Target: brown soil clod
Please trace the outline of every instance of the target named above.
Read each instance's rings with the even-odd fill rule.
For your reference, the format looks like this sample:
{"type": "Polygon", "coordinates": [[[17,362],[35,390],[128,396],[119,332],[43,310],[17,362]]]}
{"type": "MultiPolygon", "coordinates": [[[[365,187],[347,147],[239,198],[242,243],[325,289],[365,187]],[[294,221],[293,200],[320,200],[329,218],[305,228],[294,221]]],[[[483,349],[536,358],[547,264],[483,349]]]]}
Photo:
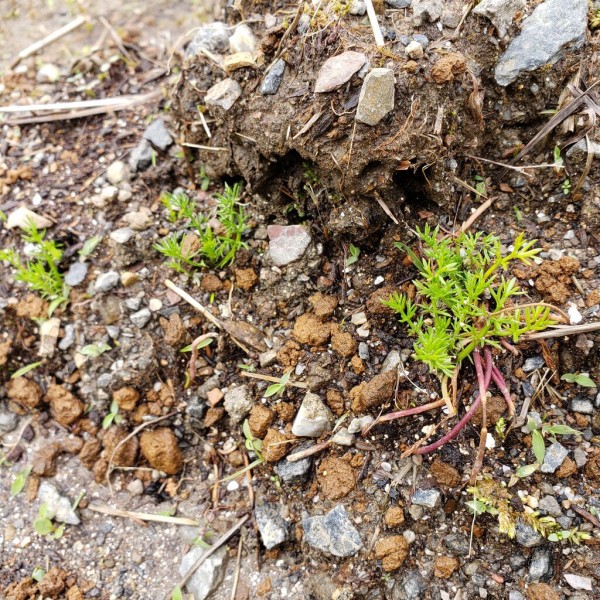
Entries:
{"type": "Polygon", "coordinates": [[[83,403],[64,387],[55,384],[51,384],[48,389],[45,399],[50,405],[53,418],[61,424],[67,426],[72,424],[83,414],[85,407],[83,403]]]}
{"type": "Polygon", "coordinates": [[[526,594],[527,600],[560,600],[561,596],[554,588],[547,584],[543,583],[536,583],[529,585],[526,594]]]}
{"type": "Polygon", "coordinates": [[[139,392],[135,388],[129,387],[123,387],[113,393],[113,399],[118,405],[119,409],[129,413],[134,410],[139,400],[140,396],[139,392]]]}
{"type": "Polygon", "coordinates": [[[562,305],[571,297],[571,276],[579,271],[580,263],[575,257],[563,257],[556,261],[547,260],[538,268],[535,274],[535,288],[549,301],[562,305]]]}
{"type": "Polygon", "coordinates": [[[288,439],[286,435],[273,428],[269,428],[263,440],[262,448],[262,452],[265,462],[276,462],[282,459],[286,454],[288,450],[288,445],[287,443],[288,439]]]}
{"type": "Polygon", "coordinates": [[[389,527],[396,527],[404,523],[405,519],[404,512],[403,508],[398,506],[389,507],[384,516],[384,520],[385,524],[389,527]]]}
{"type": "Polygon", "coordinates": [[[331,345],[334,351],[338,353],[341,356],[346,358],[351,357],[356,352],[358,345],[353,336],[348,332],[343,332],[338,325],[332,325],[332,334],[331,345]]]}
{"type": "Polygon", "coordinates": [[[175,474],[180,470],[183,465],[183,456],[178,444],[177,439],[172,430],[166,427],[162,427],[149,431],[143,431],[140,437],[140,448],[143,455],[153,468],[157,469],[171,475],[175,474]]]}
{"type": "Polygon", "coordinates": [[[356,477],[355,472],[348,462],[336,457],[329,457],[322,460],[318,468],[317,477],[320,491],[325,498],[329,500],[337,500],[349,494],[354,488],[356,484],[356,477]]]}
{"type": "Polygon", "coordinates": [[[407,540],[400,535],[379,538],[375,546],[375,554],[377,558],[382,561],[382,566],[383,570],[388,572],[398,570],[404,563],[408,555],[409,547],[407,540]]]}
{"type": "Polygon", "coordinates": [[[378,406],[391,399],[395,388],[397,377],[396,372],[388,371],[373,377],[370,381],[361,383],[360,385],[353,388],[350,392],[350,398],[352,401],[352,410],[356,413],[361,413],[366,411],[371,408],[378,406]]]}
{"type": "Polygon", "coordinates": [[[249,425],[251,433],[257,438],[261,439],[264,438],[275,417],[274,412],[269,408],[261,404],[256,404],[251,410],[249,418],[249,425]]]}
{"type": "Polygon", "coordinates": [[[40,388],[35,382],[24,377],[17,377],[7,383],[8,396],[12,401],[29,410],[33,409],[38,407],[41,401],[42,396],[42,392],[40,388]]]}
{"type": "Polygon", "coordinates": [[[459,559],[453,556],[440,556],[436,558],[434,566],[434,576],[440,578],[444,579],[448,579],[459,567],[459,559]]]}
{"type": "Polygon", "coordinates": [[[314,346],[321,346],[327,344],[331,336],[331,326],[327,323],[325,323],[315,315],[310,313],[305,313],[296,320],[293,331],[294,336],[298,342],[314,346]]]}
{"type": "Polygon", "coordinates": [[[437,457],[429,469],[438,484],[443,487],[453,488],[458,486],[462,479],[460,473],[454,467],[438,458],[437,457]]]}
{"type": "Polygon", "coordinates": [[[258,277],[254,269],[250,268],[246,268],[244,269],[237,269],[235,272],[236,283],[238,287],[245,291],[249,291],[251,289],[256,285],[258,281],[258,277]]]}

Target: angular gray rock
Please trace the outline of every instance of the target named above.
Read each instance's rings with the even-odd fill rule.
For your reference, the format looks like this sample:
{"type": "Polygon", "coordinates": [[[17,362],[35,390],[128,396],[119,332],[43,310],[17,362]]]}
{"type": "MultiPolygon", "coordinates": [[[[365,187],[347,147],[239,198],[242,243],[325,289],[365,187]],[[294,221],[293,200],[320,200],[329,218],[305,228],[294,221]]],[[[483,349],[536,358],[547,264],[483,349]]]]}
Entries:
{"type": "Polygon", "coordinates": [[[544,542],[544,538],[528,524],[520,520],[516,524],[516,534],[515,539],[520,545],[529,548],[540,546],[544,542]]]}
{"type": "Polygon", "coordinates": [[[330,410],[324,403],[318,395],[308,392],[305,396],[295,418],[292,428],[293,435],[300,437],[318,437],[327,431],[331,429],[334,420],[333,415],[330,410]]]}
{"type": "Polygon", "coordinates": [[[67,273],[66,273],[64,281],[67,286],[73,287],[78,285],[83,282],[86,276],[88,269],[87,263],[83,263],[78,261],[71,264],[67,273]]]}
{"type": "MultiPolygon", "coordinates": [[[[228,555],[226,547],[223,546],[201,564],[191,577],[185,586],[188,591],[193,594],[195,600],[206,600],[213,591],[219,586],[223,579],[225,574],[228,555]]],[[[179,568],[179,572],[182,577],[188,572],[193,565],[205,551],[202,547],[194,547],[184,556],[179,568]]]]}
{"type": "Polygon", "coordinates": [[[325,515],[304,518],[302,524],[304,532],[304,541],[314,548],[339,557],[347,557],[356,554],[362,547],[362,541],[357,531],[349,518],[343,505],[338,505],[325,515]]]}
{"type": "Polygon", "coordinates": [[[152,315],[151,316],[151,312],[148,308],[144,308],[130,315],[130,320],[135,326],[139,328],[143,328],[150,320],[152,315]]]}
{"type": "Polygon", "coordinates": [[[230,36],[229,41],[230,49],[231,53],[237,53],[246,52],[252,54],[256,53],[257,43],[256,39],[249,26],[245,24],[241,24],[236,27],[234,33],[230,36]]]}
{"type": "Polygon", "coordinates": [[[225,410],[234,423],[240,423],[252,408],[253,404],[252,400],[249,395],[249,389],[243,385],[241,386],[237,386],[227,391],[224,396],[224,406],[225,410]]]}
{"type": "Polygon", "coordinates": [[[238,82],[233,79],[229,78],[221,81],[210,88],[205,95],[205,103],[210,106],[220,107],[226,111],[230,109],[242,93],[242,89],[238,82]]]}
{"type": "Polygon", "coordinates": [[[397,580],[392,589],[391,596],[391,600],[422,600],[426,587],[424,579],[420,572],[416,570],[408,570],[400,581],[397,580]]]}
{"type": "Polygon", "coordinates": [[[300,259],[310,244],[311,242],[311,236],[307,229],[300,225],[283,226],[281,225],[270,225],[267,229],[269,240],[269,255],[271,260],[275,266],[280,267],[285,266],[300,259]]]}
{"type": "Polygon", "coordinates": [[[384,0],[385,4],[395,9],[401,9],[409,7],[412,3],[412,0],[384,0]]]}
{"type": "Polygon", "coordinates": [[[530,16],[523,21],[521,32],[511,43],[500,59],[495,70],[495,79],[499,85],[506,86],[515,81],[523,71],[533,71],[547,64],[554,64],[564,55],[564,51],[575,49],[584,44],[587,27],[587,18],[588,4],[587,0],[545,0],[542,4],[538,5],[530,16]]]}
{"type": "Polygon", "coordinates": [[[315,87],[315,93],[324,93],[332,91],[336,89],[348,81],[367,61],[367,55],[354,51],[347,51],[327,59],[319,71],[315,87]]]}
{"type": "Polygon", "coordinates": [[[80,519],[72,508],[71,502],[68,498],[61,496],[55,486],[46,481],[42,481],[39,488],[38,495],[39,502],[46,504],[46,513],[47,517],[61,523],[72,525],[79,525],[80,519]]]}
{"type": "Polygon", "coordinates": [[[434,22],[441,18],[444,6],[443,0],[415,0],[412,2],[413,16],[413,21],[416,25],[420,25],[424,22],[434,22]]]}
{"type": "Polygon", "coordinates": [[[513,21],[514,16],[525,8],[526,4],[525,0],[483,0],[471,11],[475,14],[488,18],[496,28],[500,37],[504,37],[513,21]]]}
{"type": "Polygon", "coordinates": [[[450,551],[455,555],[464,556],[468,556],[470,548],[469,539],[465,535],[458,533],[451,533],[444,537],[444,543],[448,549],[450,551]]]}
{"type": "Polygon", "coordinates": [[[134,172],[142,171],[148,168],[152,163],[154,152],[151,144],[146,139],[142,139],[130,154],[129,163],[130,170],[134,172]]]}
{"type": "Polygon", "coordinates": [[[560,505],[555,497],[550,495],[546,495],[540,500],[538,505],[540,509],[546,512],[551,516],[556,517],[560,516],[562,514],[562,510],[560,505]]]}
{"type": "Polygon", "coordinates": [[[395,99],[395,77],[392,69],[384,68],[377,68],[370,71],[365,78],[360,92],[359,101],[355,118],[359,122],[373,126],[380,122],[386,115],[394,109],[395,99]]]}
{"type": "Polygon", "coordinates": [[[263,544],[267,550],[271,549],[280,544],[286,541],[288,537],[289,527],[282,514],[282,506],[277,503],[265,503],[256,506],[255,511],[256,522],[260,533],[263,544]]]}
{"type": "Polygon", "coordinates": [[[0,411],[0,433],[8,433],[12,431],[17,427],[19,420],[16,414],[8,411],[0,411]]]}
{"type": "Polygon", "coordinates": [[[268,70],[259,88],[260,95],[272,95],[277,93],[285,72],[286,64],[283,59],[278,59],[268,70]]]}
{"type": "Polygon", "coordinates": [[[166,151],[173,142],[173,139],[166,127],[163,119],[158,118],[153,121],[146,129],[143,135],[143,138],[150,142],[155,147],[162,151],[166,151]]]}
{"type": "Polygon", "coordinates": [[[230,28],[222,22],[214,22],[203,26],[199,29],[195,36],[186,49],[186,56],[195,56],[203,49],[212,52],[221,53],[225,53],[229,51],[229,40],[230,28]]]}
{"type": "MultiPolygon", "coordinates": [[[[285,484],[292,485],[298,483],[303,483],[308,480],[313,461],[312,457],[308,457],[295,462],[289,462],[285,459],[277,463],[274,468],[276,473],[285,484]]],[[[302,444],[297,447],[296,451],[300,452],[309,448],[315,444],[311,441],[302,444]]]]}
{"type": "Polygon", "coordinates": [[[570,407],[570,411],[582,414],[587,414],[589,415],[594,413],[594,408],[593,404],[591,400],[585,397],[577,396],[571,400],[570,407]]]}
{"type": "Polygon", "coordinates": [[[441,494],[439,490],[435,489],[428,489],[426,490],[416,490],[412,498],[412,503],[418,506],[422,506],[428,508],[434,508],[440,503],[441,499],[441,494]]]}
{"type": "Polygon", "coordinates": [[[94,293],[103,293],[108,291],[115,287],[119,283],[120,279],[118,272],[114,271],[111,271],[98,275],[94,284],[94,293]]]}
{"type": "Polygon", "coordinates": [[[537,582],[543,579],[548,578],[552,575],[552,555],[551,551],[545,548],[536,548],[532,557],[529,569],[529,580],[533,582],[537,582]]]}
{"type": "Polygon", "coordinates": [[[554,442],[547,448],[543,463],[540,470],[544,473],[554,473],[562,464],[568,455],[569,451],[558,442],[554,442]]]}

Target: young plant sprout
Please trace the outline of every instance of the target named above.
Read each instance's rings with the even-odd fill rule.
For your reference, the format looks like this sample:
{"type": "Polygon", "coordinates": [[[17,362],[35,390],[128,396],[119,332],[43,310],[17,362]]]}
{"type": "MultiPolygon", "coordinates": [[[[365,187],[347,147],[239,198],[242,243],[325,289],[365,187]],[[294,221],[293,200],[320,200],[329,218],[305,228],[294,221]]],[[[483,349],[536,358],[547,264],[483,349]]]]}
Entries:
{"type": "Polygon", "coordinates": [[[517,237],[511,250],[503,257],[500,239],[493,235],[462,232],[457,235],[441,236],[439,228],[431,229],[428,225],[416,231],[420,244],[419,254],[400,243],[395,246],[407,252],[420,275],[414,282],[418,294],[414,301],[404,294],[394,293],[384,304],[398,313],[400,321],[407,326],[409,334],[416,339],[414,343],[414,357],[425,363],[440,380],[442,399],[428,404],[381,416],[376,423],[421,413],[446,404],[450,415],[456,414],[457,381],[463,363],[467,358],[473,361],[477,377],[478,393],[470,408],[452,429],[437,441],[425,446],[417,444],[410,453],[425,454],[436,450],[457,436],[481,405],[483,420],[480,448],[474,468],[474,474],[481,468],[487,433],[486,420],[486,395],[492,382],[498,388],[506,402],[510,419],[514,418],[515,411],[508,387],[500,371],[494,364],[492,349],[512,348],[524,334],[543,330],[555,323],[550,314],[552,306],[544,303],[514,304],[514,298],[522,294],[515,278],[507,278],[505,274],[515,261],[527,264],[540,250],[533,247],[536,241],[526,242],[522,233],[517,237]]]}

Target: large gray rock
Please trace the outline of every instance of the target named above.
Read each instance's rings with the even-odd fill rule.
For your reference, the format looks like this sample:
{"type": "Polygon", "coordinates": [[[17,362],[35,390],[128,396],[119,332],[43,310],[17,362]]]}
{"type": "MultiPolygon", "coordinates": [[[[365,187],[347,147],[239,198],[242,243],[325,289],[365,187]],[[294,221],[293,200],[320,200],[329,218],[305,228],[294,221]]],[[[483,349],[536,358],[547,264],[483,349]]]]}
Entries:
{"type": "Polygon", "coordinates": [[[318,437],[327,431],[330,430],[333,424],[333,415],[328,407],[326,406],[318,395],[308,392],[305,397],[295,418],[292,428],[292,433],[298,437],[318,437]]]}
{"type": "Polygon", "coordinates": [[[205,103],[210,106],[214,106],[219,107],[227,111],[231,108],[236,101],[242,94],[242,89],[238,82],[233,79],[229,78],[221,81],[210,88],[207,92],[205,98],[205,103]]]}
{"type": "Polygon", "coordinates": [[[56,487],[48,482],[44,480],[40,485],[38,493],[38,500],[46,505],[46,513],[47,517],[61,523],[72,525],[78,525],[81,521],[73,509],[69,499],[60,495],[56,487]]]}
{"type": "Polygon", "coordinates": [[[360,92],[359,101],[355,118],[359,122],[373,126],[380,122],[382,119],[394,109],[395,99],[395,77],[392,69],[384,68],[377,68],[370,71],[365,78],[360,92]]]}
{"type": "Polygon", "coordinates": [[[259,92],[263,95],[272,95],[277,92],[284,76],[286,64],[283,59],[278,59],[268,70],[259,88],[259,92]]]}
{"type": "Polygon", "coordinates": [[[362,547],[362,541],[357,531],[349,518],[343,505],[337,505],[328,514],[321,516],[303,518],[304,541],[314,548],[339,557],[347,557],[356,554],[362,547]]]}
{"type": "Polygon", "coordinates": [[[282,508],[280,504],[276,503],[265,503],[256,506],[255,511],[256,522],[260,533],[263,544],[267,550],[271,549],[287,540],[289,527],[282,514],[282,508]]]}
{"type": "Polygon", "coordinates": [[[230,28],[222,22],[214,22],[200,27],[195,36],[186,49],[186,56],[194,56],[198,54],[203,50],[208,50],[209,52],[224,53],[229,52],[229,40],[230,28]]]}
{"type": "Polygon", "coordinates": [[[536,548],[532,557],[529,569],[529,580],[533,582],[537,582],[541,580],[549,578],[552,574],[552,555],[550,550],[545,548],[536,548]]]}
{"type": "Polygon", "coordinates": [[[545,65],[557,62],[564,54],[564,50],[577,48],[584,44],[587,27],[587,18],[588,4],[587,0],[547,0],[535,8],[530,16],[524,20],[520,35],[514,39],[500,59],[495,70],[495,79],[499,85],[506,86],[515,81],[523,71],[533,71],[545,65]]]}
{"type": "Polygon", "coordinates": [[[288,226],[276,225],[270,225],[267,229],[269,240],[269,255],[274,265],[279,267],[287,265],[300,259],[308,247],[311,241],[311,236],[307,229],[300,225],[292,225],[288,226]]]}
{"type": "Polygon", "coordinates": [[[520,545],[529,548],[540,546],[544,542],[544,538],[528,524],[520,520],[519,520],[516,526],[516,534],[515,539],[520,545]]]}
{"type": "Polygon", "coordinates": [[[119,273],[115,271],[107,271],[109,272],[99,274],[94,284],[94,293],[104,293],[110,290],[115,287],[119,283],[120,279],[119,273]]]}
{"type": "Polygon", "coordinates": [[[416,25],[420,25],[424,22],[434,22],[441,18],[444,6],[443,0],[415,0],[412,2],[413,14],[413,20],[416,25]]]}
{"type": "Polygon", "coordinates": [[[483,0],[473,9],[473,13],[482,16],[487,17],[497,29],[500,37],[504,37],[513,21],[514,16],[520,11],[524,10],[526,6],[525,0],[483,0]]]}
{"type": "Polygon", "coordinates": [[[426,585],[422,575],[416,570],[409,570],[404,575],[401,581],[397,580],[392,589],[391,594],[391,600],[421,600],[426,589],[426,585]]]}
{"type": "MultiPolygon", "coordinates": [[[[227,551],[225,546],[223,546],[201,564],[191,577],[185,586],[188,591],[193,594],[195,600],[205,600],[219,585],[222,581],[225,574],[227,559],[227,551]]],[[[195,547],[186,554],[183,558],[179,568],[179,572],[182,578],[205,551],[203,548],[195,547]]]]}
{"type": "Polygon", "coordinates": [[[540,470],[545,473],[554,473],[562,464],[568,455],[569,451],[558,442],[554,442],[551,446],[547,448],[543,463],[540,470]]]}
{"type": "Polygon", "coordinates": [[[155,147],[162,151],[166,151],[173,142],[173,138],[167,129],[163,120],[159,118],[154,120],[146,129],[143,135],[143,138],[150,142],[155,147]]]}
{"type": "Polygon", "coordinates": [[[345,83],[367,62],[367,58],[365,54],[353,51],[347,51],[330,58],[325,62],[319,71],[315,87],[315,93],[323,93],[333,91],[345,83]]]}
{"type": "MultiPolygon", "coordinates": [[[[284,483],[291,485],[297,483],[303,483],[308,480],[313,460],[310,456],[301,460],[293,462],[289,462],[285,459],[279,462],[275,466],[275,471],[284,483]]],[[[309,448],[315,444],[311,441],[299,445],[295,450],[299,452],[309,448]]]]}
{"type": "Polygon", "coordinates": [[[253,404],[252,400],[250,397],[248,388],[243,385],[232,388],[224,394],[224,406],[225,410],[229,415],[231,419],[234,423],[240,423],[252,408],[253,404]]]}

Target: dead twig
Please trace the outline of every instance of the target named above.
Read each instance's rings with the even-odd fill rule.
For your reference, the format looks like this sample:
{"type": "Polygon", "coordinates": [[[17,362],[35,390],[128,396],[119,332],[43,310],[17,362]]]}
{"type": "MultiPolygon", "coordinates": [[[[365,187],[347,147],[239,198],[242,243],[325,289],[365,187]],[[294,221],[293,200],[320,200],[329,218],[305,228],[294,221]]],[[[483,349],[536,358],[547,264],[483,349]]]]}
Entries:
{"type": "MultiPolygon", "coordinates": [[[[224,544],[248,521],[250,515],[246,515],[239,520],[208,549],[204,552],[183,577],[181,578],[176,587],[182,588],[188,581],[198,568],[224,544]]],[[[170,600],[172,595],[172,589],[164,596],[164,600],[170,600]]]]}
{"type": "Polygon", "coordinates": [[[529,341],[533,340],[553,338],[591,332],[600,330],[600,322],[586,324],[567,326],[560,326],[553,329],[549,329],[541,332],[536,332],[522,336],[521,341],[529,341]]]}
{"type": "Polygon", "coordinates": [[[137,521],[141,521],[160,522],[179,525],[192,526],[196,527],[200,525],[200,521],[184,517],[167,516],[163,515],[149,513],[130,511],[114,508],[107,505],[92,504],[87,507],[91,511],[112,516],[127,518],[137,521]]]}
{"type": "MultiPolygon", "coordinates": [[[[253,378],[273,383],[280,383],[280,378],[259,373],[255,373],[244,371],[240,373],[243,377],[253,378]]],[[[286,384],[287,385],[301,389],[308,389],[308,384],[304,382],[298,382],[289,380],[286,384]]]]}
{"type": "Polygon", "coordinates": [[[487,199],[484,203],[479,206],[471,215],[461,226],[459,232],[462,233],[466,232],[477,219],[492,205],[492,199],[487,199]]]}

